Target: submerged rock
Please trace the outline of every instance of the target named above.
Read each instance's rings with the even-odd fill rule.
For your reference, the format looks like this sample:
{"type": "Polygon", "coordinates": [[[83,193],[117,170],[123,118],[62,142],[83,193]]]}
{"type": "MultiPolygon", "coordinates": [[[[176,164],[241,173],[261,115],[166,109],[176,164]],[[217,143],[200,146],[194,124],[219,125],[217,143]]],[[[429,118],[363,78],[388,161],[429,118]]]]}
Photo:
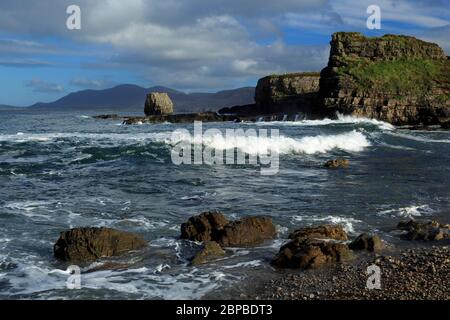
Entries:
{"type": "Polygon", "coordinates": [[[365,233],[364,233],[360,235],[349,244],[349,248],[353,250],[365,250],[373,252],[376,252],[382,250],[384,246],[382,240],[376,235],[369,235],[365,233]]]}
{"type": "Polygon", "coordinates": [[[222,256],[225,255],[225,251],[222,248],[217,242],[213,241],[205,241],[202,245],[202,247],[199,252],[196,253],[196,254],[191,261],[192,266],[193,265],[197,265],[202,264],[211,260],[222,256]]]}
{"type": "Polygon", "coordinates": [[[309,238],[314,239],[330,239],[344,241],[348,240],[347,234],[341,225],[322,225],[320,226],[303,228],[295,231],[289,235],[289,239],[305,239],[309,238]]]}
{"type": "Polygon", "coordinates": [[[229,222],[220,212],[207,212],[190,218],[187,222],[182,224],[181,229],[181,238],[193,241],[215,241],[224,247],[231,246],[247,246],[257,244],[265,240],[272,239],[276,234],[276,229],[272,222],[271,218],[258,216],[246,217],[235,221],[229,222]]]}
{"type": "Polygon", "coordinates": [[[349,160],[341,158],[337,158],[337,159],[328,160],[324,165],[325,167],[330,168],[347,168],[349,165],[349,160]]]}
{"type": "Polygon", "coordinates": [[[148,243],[139,236],[132,233],[117,230],[109,228],[96,228],[87,227],[85,228],[75,228],[61,233],[59,238],[54,246],[54,254],[56,258],[66,261],[82,263],[92,262],[100,258],[120,255],[125,253],[145,247],[148,243]]]}
{"type": "Polygon", "coordinates": [[[401,230],[408,231],[402,235],[402,238],[408,240],[418,240],[433,241],[437,241],[445,239],[450,239],[450,225],[445,225],[440,223],[436,221],[422,221],[411,220],[400,222],[396,227],[401,230]]]}
{"type": "Polygon", "coordinates": [[[154,115],[165,115],[173,113],[173,104],[168,94],[166,93],[153,92],[148,94],[146,99],[144,112],[147,116],[154,115]]]}

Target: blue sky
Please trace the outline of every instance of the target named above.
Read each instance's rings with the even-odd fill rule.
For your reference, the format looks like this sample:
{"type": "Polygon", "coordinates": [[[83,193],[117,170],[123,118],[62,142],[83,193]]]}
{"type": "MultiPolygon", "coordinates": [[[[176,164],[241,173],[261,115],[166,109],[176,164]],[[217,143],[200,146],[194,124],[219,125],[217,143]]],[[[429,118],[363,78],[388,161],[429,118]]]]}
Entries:
{"type": "Polygon", "coordinates": [[[264,4],[259,0],[67,0],[1,0],[0,8],[0,104],[29,105],[39,101],[53,101],[71,92],[86,89],[101,89],[124,83],[132,83],[147,87],[162,85],[185,91],[214,91],[255,84],[258,78],[268,74],[301,71],[319,71],[328,61],[330,34],[337,31],[358,31],[370,36],[389,33],[411,35],[440,44],[450,56],[450,6],[447,0],[383,1],[347,0],[330,1],[324,0],[279,0],[264,4]],[[81,8],[81,30],[67,30],[66,25],[66,8],[73,3],[81,8]],[[381,8],[382,30],[366,29],[367,7],[374,4],[381,8]]]}

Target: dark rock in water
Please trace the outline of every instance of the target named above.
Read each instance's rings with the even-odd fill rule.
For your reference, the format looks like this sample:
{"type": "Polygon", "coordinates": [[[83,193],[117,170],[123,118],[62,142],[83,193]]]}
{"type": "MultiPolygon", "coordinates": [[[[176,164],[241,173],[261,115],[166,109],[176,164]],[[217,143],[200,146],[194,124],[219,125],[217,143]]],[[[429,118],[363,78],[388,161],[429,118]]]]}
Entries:
{"type": "Polygon", "coordinates": [[[229,246],[245,246],[257,244],[266,240],[274,238],[276,234],[276,230],[271,218],[265,217],[245,217],[241,219],[230,223],[225,226],[220,234],[222,236],[218,240],[221,245],[226,247],[229,246]]]}
{"type": "Polygon", "coordinates": [[[426,125],[439,124],[450,120],[450,62],[445,55],[443,50],[436,44],[427,42],[408,36],[387,35],[377,38],[368,38],[359,33],[338,32],[332,35],[330,55],[328,65],[321,73],[320,86],[320,97],[323,107],[330,112],[336,112],[378,119],[397,125],[414,125],[422,123],[426,125]]]}
{"type": "Polygon", "coordinates": [[[349,248],[353,250],[364,250],[368,251],[375,252],[382,250],[384,246],[382,240],[376,235],[369,235],[365,233],[364,233],[360,235],[349,244],[349,248]]]}
{"type": "Polygon", "coordinates": [[[202,246],[202,247],[199,252],[195,255],[191,261],[192,266],[193,265],[197,265],[202,264],[211,260],[222,256],[225,255],[225,251],[222,248],[217,242],[213,241],[205,241],[202,246]]]}
{"type": "Polygon", "coordinates": [[[128,117],[124,118],[124,124],[130,124],[153,123],[162,123],[166,122],[175,123],[193,123],[194,121],[211,122],[216,122],[233,121],[240,120],[237,116],[231,115],[220,115],[216,113],[212,112],[204,112],[200,113],[180,114],[159,115],[155,115],[144,117],[128,117]]]}
{"type": "Polygon", "coordinates": [[[101,115],[93,116],[94,119],[117,119],[121,118],[117,115],[119,114],[103,114],[105,115],[101,115]]]}
{"type": "Polygon", "coordinates": [[[153,92],[148,94],[146,99],[144,111],[147,116],[154,115],[165,115],[173,113],[173,104],[168,94],[166,93],[153,92]]]}
{"type": "Polygon", "coordinates": [[[443,123],[441,125],[442,130],[443,129],[450,130],[450,121],[447,121],[443,123]]]}
{"type": "Polygon", "coordinates": [[[349,261],[352,257],[352,254],[347,245],[330,241],[318,240],[298,237],[283,246],[282,246],[276,257],[272,260],[271,264],[277,267],[286,268],[297,268],[304,269],[317,268],[332,263],[349,261]]]}
{"type": "Polygon", "coordinates": [[[410,240],[416,240],[435,241],[447,239],[450,239],[450,225],[445,225],[440,223],[436,221],[420,221],[411,220],[400,222],[397,226],[398,229],[408,231],[402,237],[403,239],[410,240]]]}
{"type": "Polygon", "coordinates": [[[300,229],[295,231],[289,235],[289,239],[308,239],[306,238],[315,239],[330,239],[344,241],[348,239],[347,234],[341,225],[323,225],[315,227],[308,227],[300,229]]]}
{"type": "Polygon", "coordinates": [[[139,236],[134,234],[113,229],[107,228],[75,228],[61,233],[60,237],[54,246],[54,254],[56,258],[66,261],[81,263],[91,262],[103,257],[108,257],[120,255],[125,253],[145,247],[148,243],[139,236]]]}
{"type": "Polygon", "coordinates": [[[190,218],[187,223],[183,223],[181,227],[181,238],[193,241],[215,241],[224,247],[231,246],[246,246],[253,245],[272,238],[276,235],[276,231],[271,219],[266,217],[245,217],[239,220],[230,222],[219,212],[208,212],[190,218]]]}
{"type": "Polygon", "coordinates": [[[225,225],[229,223],[222,213],[216,212],[206,212],[199,215],[191,217],[187,222],[181,225],[181,239],[188,239],[192,241],[215,241],[220,238],[220,234],[223,229],[225,225]]]}
{"type": "Polygon", "coordinates": [[[328,160],[324,165],[325,167],[330,168],[347,168],[349,165],[349,160],[341,158],[337,158],[337,159],[328,160]]]}

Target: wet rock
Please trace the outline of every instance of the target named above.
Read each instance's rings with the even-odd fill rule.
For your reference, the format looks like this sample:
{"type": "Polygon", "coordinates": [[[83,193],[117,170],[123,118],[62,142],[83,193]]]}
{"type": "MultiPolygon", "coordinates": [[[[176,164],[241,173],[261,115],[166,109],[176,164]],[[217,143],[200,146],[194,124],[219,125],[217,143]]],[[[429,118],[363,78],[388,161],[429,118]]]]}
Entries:
{"type": "Polygon", "coordinates": [[[197,265],[202,264],[211,260],[222,256],[225,255],[225,251],[222,248],[217,242],[213,241],[205,241],[202,246],[202,247],[199,252],[195,255],[191,261],[192,266],[193,265],[197,265]]]}
{"type": "Polygon", "coordinates": [[[105,114],[103,115],[97,115],[92,117],[95,119],[102,119],[106,120],[109,119],[113,120],[121,118],[117,115],[119,114],[105,114]]]}
{"type": "Polygon", "coordinates": [[[296,238],[280,248],[280,250],[276,257],[272,260],[271,264],[277,267],[286,268],[291,268],[308,269],[321,267],[328,264],[347,261],[351,259],[352,255],[347,245],[331,241],[320,240],[312,239],[296,238]]]}
{"type": "Polygon", "coordinates": [[[223,229],[225,225],[230,222],[224,217],[222,213],[218,212],[206,212],[199,215],[191,217],[187,222],[181,225],[181,238],[199,242],[206,241],[215,241],[221,237],[220,233],[223,229]]]}
{"type": "Polygon", "coordinates": [[[347,168],[349,165],[349,160],[341,158],[337,158],[337,159],[328,160],[324,165],[325,167],[330,168],[347,168]]]}
{"type": "Polygon", "coordinates": [[[146,99],[144,112],[147,116],[154,115],[165,115],[173,113],[173,104],[168,94],[166,93],[153,92],[148,94],[146,99]]]}
{"type": "Polygon", "coordinates": [[[181,229],[181,238],[193,241],[215,241],[224,247],[229,246],[246,246],[253,245],[272,238],[276,235],[276,230],[270,218],[254,216],[252,217],[245,217],[239,220],[230,222],[220,212],[207,212],[190,218],[187,222],[182,224],[181,229]]]}
{"type": "Polygon", "coordinates": [[[145,247],[147,245],[146,241],[139,236],[132,233],[117,230],[109,228],[75,228],[61,233],[59,238],[54,246],[54,254],[56,258],[66,261],[81,263],[91,262],[103,257],[108,257],[120,255],[125,253],[145,247]]]}
{"type": "Polygon", "coordinates": [[[422,221],[411,220],[400,222],[397,226],[398,229],[408,231],[402,235],[402,238],[408,240],[418,240],[433,241],[437,241],[445,239],[450,239],[450,225],[445,225],[440,223],[436,221],[422,221]]]}
{"type": "Polygon", "coordinates": [[[276,234],[276,230],[271,218],[265,217],[246,217],[239,220],[231,222],[224,227],[220,235],[219,243],[223,246],[245,246],[257,244],[266,240],[274,238],[276,234]]]}
{"type": "Polygon", "coordinates": [[[365,250],[373,252],[376,252],[382,250],[384,246],[382,240],[376,235],[369,235],[365,233],[364,233],[360,235],[349,244],[349,248],[353,250],[365,250]]]}
{"type": "Polygon", "coordinates": [[[345,231],[341,225],[322,225],[320,226],[303,228],[295,231],[289,235],[289,239],[305,239],[309,238],[316,239],[331,239],[344,241],[349,239],[345,231]]]}

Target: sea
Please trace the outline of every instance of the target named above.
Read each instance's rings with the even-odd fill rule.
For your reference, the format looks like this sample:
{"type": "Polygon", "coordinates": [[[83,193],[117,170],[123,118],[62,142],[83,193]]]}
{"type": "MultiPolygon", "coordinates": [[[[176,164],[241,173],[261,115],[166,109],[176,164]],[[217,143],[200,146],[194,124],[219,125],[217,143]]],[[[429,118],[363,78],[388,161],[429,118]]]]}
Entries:
{"type": "Polygon", "coordinates": [[[172,149],[185,137],[172,135],[175,130],[185,129],[193,133],[193,124],[157,124],[123,125],[120,120],[99,120],[91,117],[106,110],[73,111],[16,110],[0,112],[0,299],[200,299],[206,296],[230,300],[226,293],[255,279],[266,279],[278,271],[270,267],[270,261],[293,230],[306,226],[330,223],[341,224],[352,238],[365,231],[377,234],[395,248],[406,245],[399,237],[395,227],[398,222],[407,219],[436,219],[448,223],[450,212],[450,131],[417,131],[394,126],[380,121],[339,115],[337,119],[236,123],[203,123],[203,129],[256,129],[277,129],[280,134],[252,141],[237,138],[225,143],[219,135],[202,140],[202,146],[252,153],[263,145],[276,149],[279,154],[279,169],[276,174],[263,175],[259,164],[173,164],[172,149]],[[191,266],[189,260],[201,244],[180,239],[180,225],[193,215],[217,209],[231,220],[251,215],[271,216],[278,232],[276,239],[248,248],[228,248],[225,257],[202,265],[191,266]],[[63,230],[84,226],[107,227],[138,233],[150,243],[145,250],[80,266],[80,288],[71,289],[68,285],[71,274],[68,263],[55,260],[52,247],[63,230]],[[348,159],[351,163],[347,169],[328,169],[323,166],[326,161],[338,157],[348,159]],[[120,267],[107,267],[112,263],[120,267]]]}

